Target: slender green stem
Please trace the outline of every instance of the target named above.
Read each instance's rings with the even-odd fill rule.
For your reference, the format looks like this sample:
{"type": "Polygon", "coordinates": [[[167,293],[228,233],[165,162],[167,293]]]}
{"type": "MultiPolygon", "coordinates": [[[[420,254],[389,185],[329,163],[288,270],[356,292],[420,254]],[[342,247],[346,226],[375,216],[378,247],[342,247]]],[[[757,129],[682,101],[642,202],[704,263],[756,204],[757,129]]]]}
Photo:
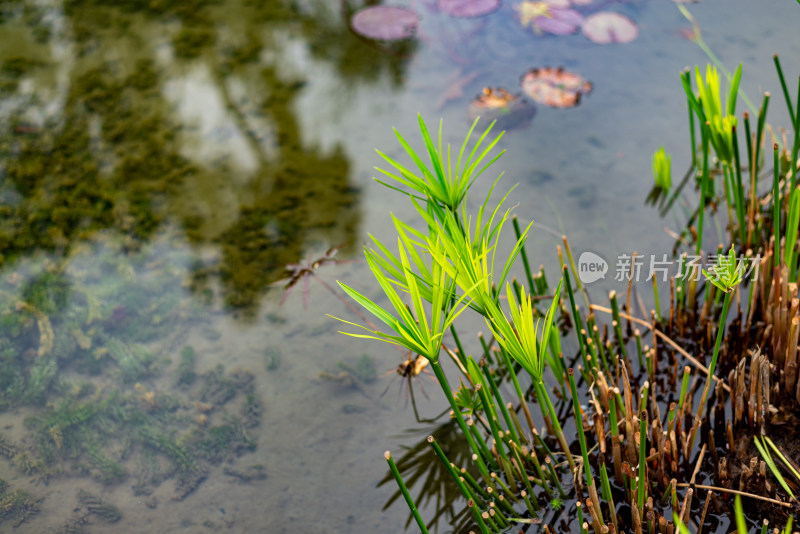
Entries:
{"type": "Polygon", "coordinates": [[[800,78],[798,78],[798,89],[797,102],[793,124],[794,134],[791,162],[791,170],[790,191],[794,191],[797,181],[796,182],[797,167],[798,151],[800,151],[800,78]]]}
{"type": "Polygon", "coordinates": [[[738,192],[737,197],[737,211],[741,249],[745,248],[746,231],[745,195],[742,178],[741,169],[741,161],[738,142],[738,138],[736,126],[733,126],[732,133],[735,168],[735,176],[736,180],[735,189],[738,192]]]}
{"type": "Polygon", "coordinates": [[[728,167],[723,161],[722,168],[724,189],[726,201],[726,206],[728,215],[728,219],[732,242],[735,238],[735,233],[733,215],[733,206],[735,203],[730,196],[736,192],[732,192],[733,187],[731,182],[732,176],[729,176],[728,167]]]}
{"type": "Polygon", "coordinates": [[[546,404],[546,408],[556,432],[556,436],[563,451],[567,458],[568,463],[571,470],[575,468],[574,460],[570,451],[557,416],[548,396],[545,390],[542,382],[534,382],[534,386],[540,403],[543,402],[546,404]]]}
{"type": "Polygon", "coordinates": [[[497,420],[497,416],[494,405],[482,385],[478,385],[476,388],[483,404],[483,410],[489,423],[491,432],[501,458],[507,461],[508,459],[501,439],[499,435],[499,429],[497,420]]]}
{"type": "Polygon", "coordinates": [[[568,270],[565,267],[563,271],[569,298],[576,333],[581,351],[582,360],[585,368],[588,370],[590,367],[587,359],[587,355],[585,341],[581,332],[583,328],[583,322],[576,306],[571,282],[568,270]]]}
{"type": "Polygon", "coordinates": [[[701,397],[700,402],[690,436],[687,450],[691,452],[696,433],[701,417],[704,406],[710,387],[716,364],[725,328],[727,315],[728,313],[733,291],[725,292],[725,297],[723,303],[723,307],[711,362],[709,366],[707,379],[701,397]]]}
{"type": "Polygon", "coordinates": [[[637,495],[638,499],[638,506],[640,514],[644,515],[644,503],[646,499],[646,480],[647,476],[646,453],[646,443],[647,435],[646,431],[647,423],[647,412],[643,410],[640,414],[639,453],[639,475],[637,495]]]}
{"type": "Polygon", "coordinates": [[[588,451],[584,432],[583,423],[578,395],[574,377],[574,372],[571,367],[568,371],[568,376],[573,402],[573,408],[575,416],[575,421],[584,464],[584,470],[588,487],[594,486],[594,482],[588,457],[588,451]]]}
{"type": "Polygon", "coordinates": [[[488,362],[493,362],[493,357],[492,359],[490,348],[485,339],[482,333],[479,332],[478,337],[481,344],[484,356],[488,362]]]}
{"type": "Polygon", "coordinates": [[[755,156],[755,165],[758,165],[760,153],[760,148],[765,124],[766,114],[770,98],[770,94],[765,92],[762,105],[759,111],[758,118],[756,135],[755,156]]]}
{"type": "Polygon", "coordinates": [[[561,498],[566,498],[567,495],[562,486],[559,479],[552,462],[547,456],[545,459],[545,464],[551,479],[557,487],[559,494],[561,498]]]}
{"type": "MultiPolygon", "coordinates": [[[[520,254],[523,264],[529,288],[529,292],[533,295],[536,295],[536,287],[534,283],[532,274],[529,262],[524,244],[520,249],[520,254]]],[[[512,216],[512,223],[517,240],[521,239],[521,230],[516,216],[512,216]]]]}
{"type": "Polygon", "coordinates": [[[639,404],[639,411],[646,410],[647,408],[649,386],[649,382],[645,382],[641,392],[639,404]]]}
{"type": "Polygon", "coordinates": [[[778,268],[780,265],[781,256],[780,252],[781,248],[780,241],[780,202],[779,181],[780,177],[779,166],[779,147],[776,142],[773,146],[773,164],[774,168],[773,177],[773,216],[774,238],[774,267],[778,268]]]}
{"type": "Polygon", "coordinates": [[[582,510],[582,505],[580,501],[580,500],[576,503],[577,509],[577,516],[580,530],[580,534],[584,534],[585,533],[585,529],[583,527],[584,522],[584,518],[582,510]]]}
{"type": "Polygon", "coordinates": [[[457,355],[459,363],[463,366],[465,365],[464,356],[465,358],[465,353],[463,347],[461,343],[454,324],[451,324],[450,329],[452,335],[457,349],[457,355]]]}
{"type": "Polygon", "coordinates": [[[697,148],[695,130],[694,112],[691,103],[687,100],[688,104],[688,108],[690,131],[691,144],[692,166],[697,168],[697,148]]]}
{"type": "Polygon", "coordinates": [[[423,534],[428,534],[428,531],[410,494],[394,461],[389,451],[385,451],[385,457],[390,467],[390,469],[418,525],[423,534]]]}
{"type": "Polygon", "coordinates": [[[701,125],[702,148],[703,158],[700,193],[700,204],[698,212],[698,225],[695,255],[700,256],[702,248],[703,229],[704,215],[706,202],[707,188],[710,183],[709,168],[709,138],[708,125],[701,125]]]}
{"type": "Polygon", "coordinates": [[[549,473],[545,474],[541,466],[541,463],[538,458],[535,448],[531,451],[531,459],[534,465],[535,470],[540,479],[543,481],[542,487],[544,490],[548,498],[552,498],[552,492],[548,486],[545,482],[549,477],[549,473]]]}
{"type": "Polygon", "coordinates": [[[492,455],[487,446],[476,424],[472,424],[468,426],[471,432],[474,440],[477,444],[481,452],[480,456],[484,458],[488,461],[492,459],[492,455]]]}
{"type": "Polygon", "coordinates": [[[656,319],[659,323],[661,321],[659,295],[658,287],[657,276],[653,276],[652,280],[653,282],[654,303],[655,307],[656,319]]]}
{"type": "Polygon", "coordinates": [[[477,455],[477,465],[482,474],[488,477],[489,473],[488,469],[472,436],[452,394],[449,384],[439,361],[431,362],[431,366],[438,381],[453,411],[457,423],[466,437],[471,450],[477,455]]]}
{"type": "Polygon", "coordinates": [[[600,464],[600,471],[602,494],[608,505],[610,514],[616,530],[618,531],[617,515],[612,493],[611,492],[610,485],[605,463],[600,464]]]}
{"type": "Polygon", "coordinates": [[[782,90],[785,99],[792,123],[796,122],[795,121],[795,113],[793,108],[791,99],[781,66],[777,53],[773,57],[774,63],[776,67],[782,90]]]}
{"type": "Polygon", "coordinates": [[[515,443],[519,445],[520,443],[520,438],[516,431],[515,426],[508,411],[490,372],[488,366],[484,366],[483,369],[484,376],[489,385],[492,392],[500,408],[509,431],[515,443]]]}
{"type": "Polygon", "coordinates": [[[691,370],[689,366],[685,366],[679,398],[678,410],[679,414],[682,410],[688,388],[690,378],[691,374],[691,370]]]}
{"type": "Polygon", "coordinates": [[[618,425],[616,405],[616,400],[615,395],[612,394],[609,398],[610,416],[610,431],[612,435],[613,439],[617,440],[618,430],[618,425]]]}
{"type": "Polygon", "coordinates": [[[535,518],[538,517],[537,510],[538,512],[538,503],[535,508],[533,503],[536,503],[536,499],[534,495],[532,501],[529,497],[527,492],[523,491],[521,493],[529,513],[531,517],[535,518]]]}
{"type": "Polygon", "coordinates": [[[462,481],[459,475],[444,453],[441,448],[433,437],[429,435],[427,439],[442,463],[446,468],[458,487],[462,494],[474,504],[469,507],[473,514],[483,534],[488,534],[488,529],[480,516],[481,512],[480,508],[470,498],[472,494],[462,481]]]}
{"type": "Polygon", "coordinates": [[[754,155],[752,143],[752,134],[749,117],[749,113],[744,112],[744,121],[746,141],[748,161],[748,167],[752,173],[756,173],[756,169],[754,165],[754,155]]]}
{"type": "Polygon", "coordinates": [[[747,534],[749,529],[747,527],[742,507],[740,495],[735,495],[735,504],[734,508],[735,514],[735,520],[738,534],[747,534]]]}
{"type": "Polygon", "coordinates": [[[467,469],[462,469],[461,474],[467,482],[471,487],[474,493],[479,494],[483,499],[489,500],[490,498],[489,494],[481,487],[467,469]]]}

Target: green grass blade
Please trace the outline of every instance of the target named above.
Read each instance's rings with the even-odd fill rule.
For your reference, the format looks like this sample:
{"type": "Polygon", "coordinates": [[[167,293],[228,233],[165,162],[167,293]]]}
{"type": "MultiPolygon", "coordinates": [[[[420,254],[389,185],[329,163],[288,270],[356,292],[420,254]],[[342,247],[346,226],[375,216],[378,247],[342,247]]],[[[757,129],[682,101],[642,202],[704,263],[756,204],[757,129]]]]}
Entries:
{"type": "Polygon", "coordinates": [[[735,116],[735,111],[738,94],[738,90],[742,73],[742,64],[740,63],[735,72],[730,82],[727,103],[727,115],[735,116]]]}
{"type": "Polygon", "coordinates": [[[759,436],[755,436],[754,441],[758,450],[773,474],[785,491],[795,500],[795,497],[773,460],[768,450],[759,441],[759,436]]]}
{"type": "Polygon", "coordinates": [[[377,318],[388,326],[394,329],[397,319],[372,301],[360,293],[343,282],[339,281],[338,284],[349,296],[377,318]]]}
{"type": "MultiPolygon", "coordinates": [[[[429,131],[421,115],[418,115],[418,121],[423,140],[432,163],[434,172],[432,173],[438,182],[440,186],[444,191],[448,191],[448,185],[445,179],[442,163],[431,138],[429,131]]],[[[440,139],[441,137],[441,133],[442,121],[440,121],[440,139]]]]}
{"type": "Polygon", "coordinates": [[[738,534],[748,534],[748,530],[744,516],[740,496],[736,494],[735,499],[735,520],[737,528],[738,534]]]}
{"type": "Polygon", "coordinates": [[[784,76],[781,65],[777,54],[774,54],[773,58],[779,78],[783,94],[786,101],[791,120],[794,125],[795,119],[795,112],[788,89],[784,76]]]}
{"type": "Polygon", "coordinates": [[[800,474],[787,460],[783,454],[769,437],[763,435],[763,439],[776,454],[778,457],[795,477],[800,482],[800,474]]]}
{"type": "Polygon", "coordinates": [[[478,116],[473,122],[464,140],[460,149],[457,161],[456,170],[456,175],[460,177],[461,171],[461,165],[463,157],[465,151],[472,133],[479,122],[480,118],[478,116]]]}

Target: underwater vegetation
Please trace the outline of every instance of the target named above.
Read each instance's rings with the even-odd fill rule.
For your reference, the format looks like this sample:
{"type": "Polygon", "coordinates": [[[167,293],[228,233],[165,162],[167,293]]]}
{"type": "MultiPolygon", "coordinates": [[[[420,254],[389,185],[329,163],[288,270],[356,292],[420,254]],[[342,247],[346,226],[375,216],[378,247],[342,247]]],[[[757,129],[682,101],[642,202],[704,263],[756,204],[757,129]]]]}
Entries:
{"type": "Polygon", "coordinates": [[[35,497],[21,489],[11,490],[8,483],[0,478],[0,525],[6,522],[10,522],[14,528],[18,527],[30,518],[40,512],[40,504],[42,499],[35,497]]]}
{"type": "MultiPolygon", "coordinates": [[[[95,240],[92,246],[75,247],[66,260],[39,262],[19,262],[0,279],[0,409],[30,407],[22,436],[14,438],[0,430],[0,453],[15,471],[41,483],[65,477],[92,481],[100,485],[130,484],[134,495],[147,496],[165,482],[174,484],[173,500],[185,499],[223,463],[238,473],[237,458],[256,449],[252,431],[260,426],[264,407],[253,386],[253,375],[243,369],[203,368],[204,355],[184,342],[192,328],[204,326],[203,307],[181,288],[192,255],[177,248],[167,253],[146,243],[131,252],[122,239],[95,240]]],[[[81,490],[78,508],[64,525],[63,532],[83,532],[95,521],[111,523],[121,519],[115,506],[81,490]]],[[[22,493],[8,496],[7,518],[20,523],[47,504],[22,493]]],[[[240,481],[263,480],[263,475],[243,469],[240,481]]]]}
{"type": "MultiPolygon", "coordinates": [[[[166,482],[182,500],[207,479],[222,475],[254,485],[267,476],[268,466],[238,465],[252,450],[266,409],[247,370],[209,366],[204,347],[188,340],[196,332],[211,340],[206,315],[218,304],[253,318],[264,294],[315,245],[339,243],[346,254],[360,225],[359,192],[351,181],[351,164],[342,146],[321,148],[308,140],[298,109],[310,81],[303,72],[290,72],[279,55],[287,38],[306,41],[312,60],[330,65],[350,88],[377,83],[402,84],[414,43],[405,43],[387,51],[354,34],[322,4],[278,0],[269,2],[69,0],[58,7],[21,0],[0,3],[0,24],[16,36],[20,46],[0,56],[0,281],[0,411],[24,410],[25,427],[0,430],[0,453],[7,469],[42,484],[58,477],[83,480],[93,495],[97,486],[125,484],[144,498],[166,482]],[[255,167],[245,175],[236,169],[238,162],[224,153],[207,162],[190,154],[201,129],[186,121],[174,99],[176,87],[199,71],[208,73],[208,86],[219,93],[224,110],[254,158],[255,167]]],[[[89,530],[91,522],[113,519],[112,504],[81,493],[66,532],[89,530]]],[[[375,368],[357,358],[332,371],[351,373],[360,381],[374,380],[375,368]]],[[[266,355],[265,367],[274,371],[282,363],[279,349],[266,355]]],[[[342,2],[342,10],[359,10],[365,2],[342,2]]],[[[300,273],[298,287],[310,280],[310,272],[300,273]]]]}

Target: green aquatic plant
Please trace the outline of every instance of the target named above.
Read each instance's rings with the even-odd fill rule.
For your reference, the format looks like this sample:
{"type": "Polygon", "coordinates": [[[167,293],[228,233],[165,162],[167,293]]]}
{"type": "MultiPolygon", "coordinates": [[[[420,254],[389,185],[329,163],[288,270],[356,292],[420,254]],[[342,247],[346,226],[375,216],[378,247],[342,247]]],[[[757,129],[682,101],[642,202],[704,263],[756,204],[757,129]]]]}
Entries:
{"type": "MultiPolygon", "coordinates": [[[[496,137],[478,153],[482,144],[489,134],[494,124],[490,125],[480,137],[466,159],[463,159],[472,133],[478,122],[478,118],[474,121],[463,142],[456,161],[455,172],[453,168],[449,143],[444,151],[442,144],[442,134],[443,120],[439,123],[438,146],[434,144],[425,122],[419,115],[419,126],[432,167],[427,166],[396,129],[395,135],[416,166],[420,174],[416,174],[381,151],[377,151],[397,172],[397,174],[381,169],[377,169],[386,176],[420,194],[422,200],[431,199],[442,204],[453,212],[457,211],[464,199],[470,187],[481,174],[502,155],[502,151],[479,168],[483,161],[502,137],[502,133],[496,137]]],[[[376,179],[380,183],[394,189],[391,185],[376,179]]]]}
{"type": "Polygon", "coordinates": [[[180,355],[180,360],[177,371],[178,375],[177,384],[183,386],[191,386],[195,381],[197,377],[197,374],[195,370],[196,362],[196,353],[192,346],[187,345],[182,348],[180,355]]]}
{"type": "Polygon", "coordinates": [[[391,451],[385,451],[385,456],[395,480],[400,488],[405,499],[420,529],[423,534],[428,534],[427,528],[419,513],[415,504],[406,486],[390,452],[391,451]]]}
{"type": "Polygon", "coordinates": [[[786,468],[794,477],[797,482],[800,482],[800,473],[794,463],[788,459],[772,439],[767,436],[755,436],[754,442],[762,457],[771,471],[783,488],[793,499],[797,499],[789,487],[786,481],[781,474],[770,452],[770,449],[786,468]]]}
{"type": "Polygon", "coordinates": [[[698,429],[701,423],[704,406],[709,392],[714,371],[717,363],[731,301],[737,286],[741,283],[744,272],[744,264],[737,259],[734,247],[732,245],[728,254],[718,254],[716,265],[710,273],[704,269],[703,274],[710,283],[724,293],[724,300],[711,361],[708,368],[708,375],[702,392],[689,439],[689,446],[687,450],[691,450],[698,429]]]}
{"type": "Polygon", "coordinates": [[[341,333],[354,337],[380,340],[403,347],[425,357],[434,364],[438,361],[443,335],[452,323],[467,307],[466,294],[455,300],[455,284],[447,275],[446,271],[437,263],[433,263],[431,270],[430,304],[431,310],[429,320],[417,278],[411,269],[406,246],[416,255],[414,244],[404,245],[403,240],[398,240],[399,254],[402,264],[406,285],[403,289],[407,290],[412,301],[413,309],[407,306],[396,289],[375,259],[375,253],[366,248],[365,253],[368,264],[394,309],[394,315],[343,282],[339,282],[340,287],[352,298],[384,324],[388,326],[395,334],[388,334],[340,319],[346,323],[367,330],[370,334],[341,333]]]}
{"type": "MultiPolygon", "coordinates": [[[[421,117],[419,126],[434,170],[426,166],[400,135],[400,141],[423,175],[418,177],[397,162],[389,161],[400,171],[400,175],[387,174],[416,193],[406,193],[427,227],[425,231],[418,230],[393,216],[398,246],[397,254],[373,237],[376,249],[364,248],[367,263],[392,307],[384,308],[343,282],[338,282],[345,292],[390,329],[390,333],[344,321],[365,330],[369,334],[345,333],[354,337],[376,339],[400,346],[427,359],[451,407],[453,416],[468,443],[481,476],[492,487],[505,487],[488,466],[503,472],[512,488],[516,489],[514,470],[523,467],[521,432],[515,412],[508,410],[491,373],[465,354],[452,323],[469,307],[482,315],[499,342],[502,351],[518,362],[533,378],[537,396],[550,421],[558,426],[558,419],[541,380],[548,352],[557,344],[551,343],[550,334],[559,302],[560,283],[541,328],[534,320],[532,299],[517,287],[513,288],[506,279],[524,245],[530,225],[518,235],[516,243],[503,262],[496,262],[502,228],[509,216],[509,210],[499,213],[504,198],[492,209],[488,208],[492,188],[473,219],[468,215],[463,202],[472,183],[499,155],[474,174],[480,162],[499,140],[499,136],[473,160],[492,126],[484,132],[461,167],[474,124],[465,138],[453,173],[449,150],[441,149],[441,128],[437,150],[421,117]],[[454,397],[439,360],[444,335],[450,329],[458,351],[448,351],[473,385],[474,394],[462,386],[454,397]],[[500,456],[493,456],[473,420],[479,408],[483,414],[500,456]],[[502,310],[498,291],[505,284],[511,310],[511,320],[502,310]],[[495,264],[502,271],[495,280],[495,264]]],[[[483,533],[489,525],[506,525],[508,519],[485,507],[484,495],[473,494],[477,489],[462,481],[435,440],[428,438],[431,445],[470,504],[471,514],[483,533]]],[[[542,477],[537,484],[552,484],[561,488],[552,466],[546,475],[535,459],[542,477]]],[[[572,461],[563,432],[559,432],[561,447],[572,461]]],[[[532,496],[533,491],[530,480],[523,476],[520,481],[532,496]]],[[[557,350],[549,356],[556,362],[557,350]]],[[[528,500],[530,510],[534,512],[534,503],[528,500]]],[[[515,381],[521,400],[523,394],[515,381]]]]}
{"type": "Polygon", "coordinates": [[[663,146],[653,154],[652,165],[655,185],[665,191],[668,191],[671,187],[671,155],[666,154],[663,146]]]}

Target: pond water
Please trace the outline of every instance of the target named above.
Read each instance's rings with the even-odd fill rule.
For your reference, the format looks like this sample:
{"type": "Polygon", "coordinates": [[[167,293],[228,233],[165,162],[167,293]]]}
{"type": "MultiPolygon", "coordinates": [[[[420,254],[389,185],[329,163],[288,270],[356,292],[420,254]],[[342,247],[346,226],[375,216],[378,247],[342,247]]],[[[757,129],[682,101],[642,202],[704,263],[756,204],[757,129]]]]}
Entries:
{"type": "MultiPolygon", "coordinates": [[[[670,0],[602,1],[578,8],[585,14],[606,9],[627,15],[640,29],[630,44],[596,45],[581,35],[539,35],[522,28],[511,0],[486,17],[458,20],[437,11],[434,0],[396,1],[422,16],[417,38],[391,45],[364,40],[349,31],[348,16],[371,2],[320,0],[115,0],[5,0],[0,3],[0,475],[0,530],[26,532],[399,532],[409,513],[401,500],[382,510],[395,489],[393,482],[376,487],[387,471],[382,452],[390,448],[397,457],[436,427],[418,423],[395,368],[405,357],[401,352],[337,335],[339,324],[324,314],[359,320],[331,290],[337,278],[376,295],[359,250],[369,234],[391,241],[390,212],[414,222],[412,208],[373,181],[377,147],[394,157],[403,155],[391,128],[416,141],[418,112],[432,125],[443,117],[446,141],[458,145],[469,127],[468,104],[486,85],[518,92],[520,76],[534,67],[561,66],[588,79],[594,87],[575,109],[538,108],[503,138],[500,191],[519,183],[511,201],[521,221],[537,223],[528,247],[533,263],[557,273],[556,245],[566,233],[575,252],[592,250],[612,262],[621,253],[668,254],[676,221],[662,220],[643,202],[652,184],[650,157],[661,144],[673,155],[674,181],[689,163],[686,108],[678,74],[683,67],[707,63],[704,52],[685,35],[691,26],[670,0]],[[283,293],[286,265],[309,266],[332,246],[338,249],[336,257],[283,293]]],[[[742,89],[757,105],[764,90],[773,92],[769,121],[777,128],[788,121],[770,56],[779,52],[790,81],[800,72],[799,7],[792,1],[707,1],[689,6],[708,45],[728,68],[744,63],[742,89]]],[[[415,380],[417,408],[432,418],[445,407],[433,379],[415,380]]],[[[599,297],[623,286],[610,276],[590,290],[599,297]]],[[[488,179],[475,185],[473,198],[483,198],[492,182],[488,179]]],[[[435,514],[436,500],[422,504],[424,517],[435,514]]]]}

